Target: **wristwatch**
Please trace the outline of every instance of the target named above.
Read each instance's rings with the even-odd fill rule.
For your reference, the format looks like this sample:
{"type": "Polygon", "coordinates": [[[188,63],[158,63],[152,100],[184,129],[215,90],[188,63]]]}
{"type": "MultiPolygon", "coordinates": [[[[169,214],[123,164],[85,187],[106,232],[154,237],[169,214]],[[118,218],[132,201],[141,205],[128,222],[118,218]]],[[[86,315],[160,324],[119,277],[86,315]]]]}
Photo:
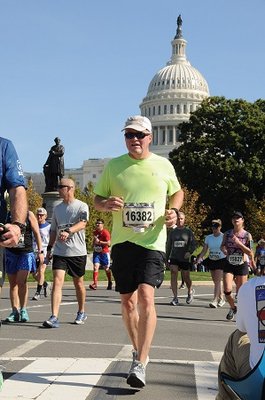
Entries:
{"type": "Polygon", "coordinates": [[[20,229],[21,230],[21,234],[25,234],[26,230],[26,226],[28,225],[18,222],[19,221],[15,221],[11,223],[14,225],[17,225],[20,229]]]}

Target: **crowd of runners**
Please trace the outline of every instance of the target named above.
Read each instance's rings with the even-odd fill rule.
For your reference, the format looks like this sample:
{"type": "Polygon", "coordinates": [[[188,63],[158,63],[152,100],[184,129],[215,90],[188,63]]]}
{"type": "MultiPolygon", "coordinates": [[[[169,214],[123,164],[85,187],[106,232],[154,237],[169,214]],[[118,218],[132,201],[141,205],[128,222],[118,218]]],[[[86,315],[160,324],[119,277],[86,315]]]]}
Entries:
{"type": "MultiPolygon", "coordinates": [[[[105,270],[108,282],[107,290],[112,290],[112,275],[115,282],[115,290],[119,292],[124,325],[132,345],[132,362],[126,381],[131,387],[142,388],[146,383],[146,369],[157,320],[154,297],[155,289],[160,287],[164,280],[165,264],[171,269],[172,306],[178,306],[178,270],[182,275],[181,286],[187,286],[186,304],[190,305],[194,300],[194,291],[190,277],[192,258],[197,246],[193,233],[185,224],[185,216],[181,209],[184,199],[184,194],[171,163],[166,159],[150,152],[149,147],[152,140],[152,125],[148,118],[137,115],[127,119],[123,128],[125,144],[128,152],[109,161],[94,189],[94,208],[101,212],[111,212],[113,217],[112,234],[104,228],[104,221],[99,218],[95,227],[93,245],[93,281],[90,285],[90,290],[97,290],[99,269],[101,265],[105,270]],[[112,265],[110,270],[110,244],[112,265]]],[[[4,280],[4,264],[10,287],[11,314],[5,318],[6,323],[29,322],[29,316],[27,311],[28,291],[27,278],[32,272],[38,284],[32,301],[39,301],[42,294],[48,296],[52,285],[44,279],[46,267],[52,257],[53,283],[51,293],[51,316],[42,323],[44,328],[60,328],[59,315],[63,285],[66,273],[71,276],[75,287],[78,308],[74,321],[76,325],[84,324],[87,318],[85,310],[86,291],[84,281],[87,256],[85,229],[89,220],[89,210],[87,204],[75,198],[75,183],[72,179],[61,177],[57,188],[62,201],[54,207],[50,226],[46,221],[47,211],[42,207],[37,210],[37,216],[28,211],[23,180],[20,169],[12,170],[12,165],[19,165],[15,150],[5,138],[0,140],[3,159],[5,154],[2,147],[9,143],[11,155],[6,161],[6,175],[1,177],[3,182],[1,188],[2,204],[4,204],[4,193],[7,188],[11,197],[10,216],[1,208],[0,244],[2,261],[2,285],[4,280]],[[18,190],[21,196],[18,201],[17,194],[18,190]]],[[[212,308],[222,307],[227,300],[230,308],[226,318],[231,321],[238,311],[232,289],[236,285],[236,295],[241,293],[240,288],[246,286],[250,269],[257,274],[263,274],[265,263],[265,240],[261,239],[254,254],[252,235],[244,229],[244,217],[240,211],[235,211],[231,216],[231,230],[221,233],[222,223],[218,216],[211,223],[212,233],[206,236],[202,250],[192,263],[205,265],[210,270],[214,286],[213,300],[208,305],[212,308]]],[[[260,292],[265,299],[265,283],[261,279],[260,292]]],[[[264,349],[263,335],[259,335],[261,346],[258,350],[264,349]]],[[[248,339],[258,342],[256,332],[248,339]]],[[[253,307],[253,318],[260,318],[253,307]]],[[[241,308],[241,326],[244,326],[241,308]]],[[[241,340],[242,335],[235,335],[236,339],[241,340]]],[[[233,378],[238,378],[238,374],[232,372],[233,378]]],[[[249,353],[247,349],[244,353],[248,359],[249,353]]]]}

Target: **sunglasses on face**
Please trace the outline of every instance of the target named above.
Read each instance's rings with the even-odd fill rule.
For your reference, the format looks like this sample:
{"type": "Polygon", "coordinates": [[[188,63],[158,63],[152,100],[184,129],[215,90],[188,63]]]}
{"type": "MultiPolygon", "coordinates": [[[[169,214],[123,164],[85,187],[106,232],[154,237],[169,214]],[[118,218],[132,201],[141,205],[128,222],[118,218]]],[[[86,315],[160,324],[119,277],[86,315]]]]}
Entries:
{"type": "Polygon", "coordinates": [[[125,136],[126,139],[131,139],[135,138],[139,140],[139,139],[143,139],[147,136],[148,136],[150,135],[143,132],[134,132],[136,133],[130,132],[125,132],[124,136],[125,136]]]}
{"type": "Polygon", "coordinates": [[[212,224],[212,228],[217,228],[221,225],[218,224],[212,224]]]}
{"type": "Polygon", "coordinates": [[[69,188],[69,189],[74,187],[72,186],[64,185],[60,184],[59,186],[58,184],[58,189],[69,188]]]}

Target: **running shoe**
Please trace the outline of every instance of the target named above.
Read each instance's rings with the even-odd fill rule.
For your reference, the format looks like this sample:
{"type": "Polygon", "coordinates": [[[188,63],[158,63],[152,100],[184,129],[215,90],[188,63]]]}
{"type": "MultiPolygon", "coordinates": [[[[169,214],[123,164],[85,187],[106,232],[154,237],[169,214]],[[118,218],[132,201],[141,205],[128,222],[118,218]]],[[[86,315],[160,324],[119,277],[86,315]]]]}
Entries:
{"type": "Polygon", "coordinates": [[[131,387],[140,388],[144,387],[145,385],[145,367],[143,363],[139,362],[136,361],[132,367],[127,378],[127,384],[131,386],[131,387]]]}
{"type": "Polygon", "coordinates": [[[43,326],[47,328],[59,328],[59,321],[57,317],[53,315],[49,318],[49,319],[43,322],[43,326]]]}
{"type": "Polygon", "coordinates": [[[110,280],[108,283],[107,290],[112,290],[112,283],[110,280]]]}
{"type": "Polygon", "coordinates": [[[218,301],[214,299],[213,301],[209,303],[209,307],[212,308],[217,308],[218,306],[218,301]]]}
{"type": "Polygon", "coordinates": [[[10,315],[5,319],[5,322],[11,322],[9,323],[15,322],[19,322],[20,317],[18,311],[12,311],[10,315]]]}
{"type": "Polygon", "coordinates": [[[231,321],[232,320],[233,320],[235,315],[236,315],[237,310],[236,306],[233,310],[231,307],[226,317],[226,319],[231,321]]]}
{"type": "Polygon", "coordinates": [[[170,303],[170,305],[174,306],[178,306],[179,304],[178,297],[174,297],[170,303]]]}
{"type": "Polygon", "coordinates": [[[50,282],[46,282],[46,280],[43,285],[44,297],[46,297],[50,296],[52,288],[52,286],[50,282]]]}
{"type": "Polygon", "coordinates": [[[91,290],[97,290],[97,286],[94,282],[93,284],[90,284],[89,287],[91,290]]]}
{"type": "Polygon", "coordinates": [[[74,323],[79,325],[84,324],[84,322],[87,318],[87,314],[86,316],[85,312],[82,312],[78,311],[77,314],[76,318],[74,322],[74,323]]]}
{"type": "Polygon", "coordinates": [[[20,321],[23,322],[29,322],[29,316],[27,310],[25,308],[21,308],[20,313],[20,321]]]}
{"type": "MultiPolygon", "coordinates": [[[[132,352],[132,362],[128,375],[130,374],[134,367],[137,362],[138,364],[137,358],[138,354],[137,350],[133,349],[132,352]]],[[[144,364],[145,368],[149,362],[149,356],[147,356],[147,358],[144,364]]]]}
{"type": "Polygon", "coordinates": [[[138,355],[137,350],[133,349],[132,352],[132,363],[129,370],[128,375],[131,373],[134,368],[135,365],[137,361],[137,357],[138,355]]]}
{"type": "Polygon", "coordinates": [[[38,301],[40,298],[40,293],[38,292],[36,292],[34,296],[33,295],[32,300],[34,300],[38,301]]]}
{"type": "Polygon", "coordinates": [[[191,304],[194,298],[194,294],[195,292],[193,288],[190,294],[189,292],[188,295],[186,299],[186,303],[189,304],[191,304]]]}
{"type": "Polygon", "coordinates": [[[185,289],[186,286],[185,283],[181,283],[179,287],[179,289],[185,289]]]}
{"type": "Polygon", "coordinates": [[[226,303],[225,300],[220,298],[218,301],[217,306],[219,307],[223,307],[225,304],[226,303]]]}

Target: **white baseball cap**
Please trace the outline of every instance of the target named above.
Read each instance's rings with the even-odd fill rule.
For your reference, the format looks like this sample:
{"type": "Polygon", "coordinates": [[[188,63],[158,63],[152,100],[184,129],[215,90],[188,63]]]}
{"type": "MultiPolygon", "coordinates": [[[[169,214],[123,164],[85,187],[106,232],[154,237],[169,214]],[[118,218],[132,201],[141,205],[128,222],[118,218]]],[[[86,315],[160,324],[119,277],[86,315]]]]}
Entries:
{"type": "Polygon", "coordinates": [[[39,209],[38,207],[36,214],[40,214],[47,215],[47,212],[45,208],[41,207],[39,209]]]}
{"type": "Polygon", "coordinates": [[[121,130],[123,131],[127,129],[133,129],[137,131],[143,132],[147,130],[147,131],[151,133],[152,132],[152,128],[151,121],[146,117],[139,115],[135,115],[137,116],[132,116],[128,118],[123,129],[121,130]]]}

